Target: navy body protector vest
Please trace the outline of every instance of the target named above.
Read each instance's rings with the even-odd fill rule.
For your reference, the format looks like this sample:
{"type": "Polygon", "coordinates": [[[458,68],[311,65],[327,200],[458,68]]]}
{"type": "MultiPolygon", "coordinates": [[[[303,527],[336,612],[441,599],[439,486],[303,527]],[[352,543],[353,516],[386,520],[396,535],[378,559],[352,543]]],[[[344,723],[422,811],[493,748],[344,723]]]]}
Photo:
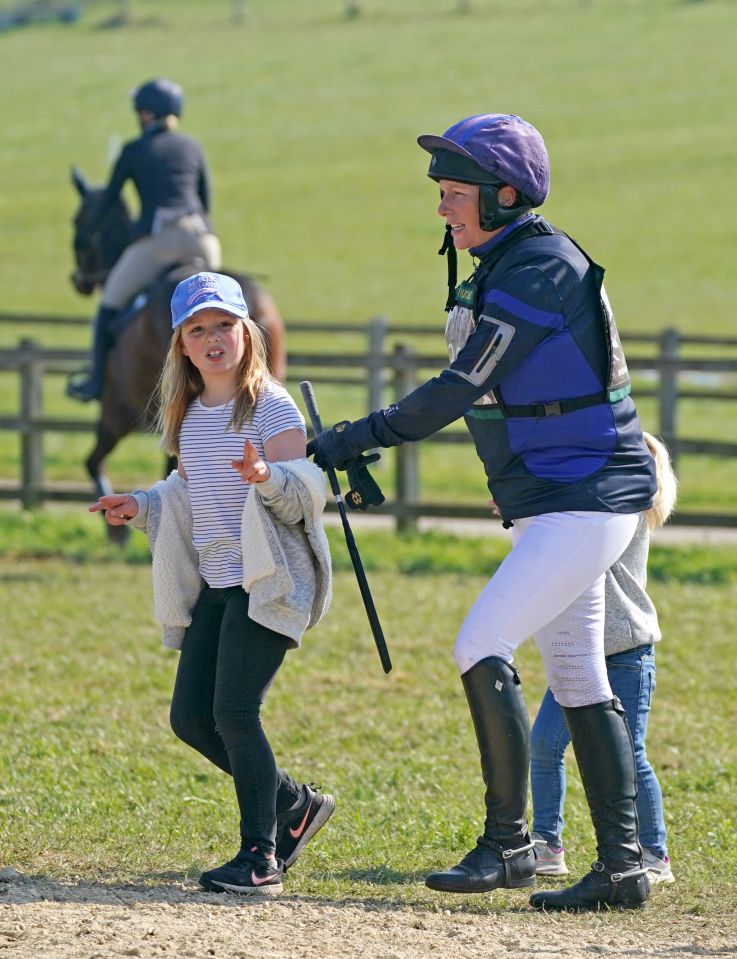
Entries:
{"type": "Polygon", "coordinates": [[[494,392],[498,405],[495,412],[503,418],[514,417],[540,417],[556,416],[605,403],[615,403],[631,393],[631,382],[613,315],[603,288],[604,268],[591,259],[575,240],[544,222],[534,221],[513,232],[508,239],[492,249],[481,261],[470,278],[455,287],[454,302],[472,310],[474,321],[478,324],[479,308],[484,292],[484,280],[512,245],[530,238],[554,234],[565,236],[584,256],[592,268],[599,304],[603,335],[607,346],[608,366],[605,389],[587,395],[550,402],[519,405],[504,404],[496,388],[494,392]]]}

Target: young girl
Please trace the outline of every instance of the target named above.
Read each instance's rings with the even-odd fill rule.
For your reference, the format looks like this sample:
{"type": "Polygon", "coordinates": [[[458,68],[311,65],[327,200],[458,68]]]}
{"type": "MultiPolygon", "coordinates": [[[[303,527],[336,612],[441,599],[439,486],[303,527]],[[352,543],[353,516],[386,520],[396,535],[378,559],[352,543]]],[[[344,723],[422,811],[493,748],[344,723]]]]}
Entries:
{"type": "MultiPolygon", "coordinates": [[[[655,660],[654,643],[661,639],[656,610],[646,591],[649,532],[662,525],[673,511],[676,495],[676,479],[672,471],[667,450],[662,443],[648,433],[643,434],[655,461],[658,489],[653,505],[641,518],[634,537],[624,553],[606,574],[604,640],[608,676],[613,692],[623,704],[634,743],[637,779],[637,809],[644,864],[651,884],[674,882],[667,849],[661,787],[647,756],[645,742],[655,680],[655,660]]],[[[566,784],[564,756],[570,737],[563,713],[548,687],[531,731],[531,786],[534,814],[532,835],[537,851],[537,875],[558,876],[567,874],[562,844],[563,812],[566,784]]]]}
{"type": "Polygon", "coordinates": [[[299,646],[302,632],[319,621],[329,605],[331,585],[330,556],[321,518],[326,499],[322,472],[305,458],[305,421],[288,393],[268,376],[263,338],[249,317],[240,286],[230,276],[202,272],[179,283],[172,298],[172,338],[161,381],[160,425],[164,449],[180,458],[178,470],[148,491],[103,496],[89,510],[103,510],[110,525],[129,523],[147,531],[151,545],[155,611],[164,628],[164,643],[181,650],[171,709],[171,723],[176,735],[233,777],[240,811],[241,848],[233,860],[200,876],[201,884],[210,890],[268,894],[281,892],[284,872],[334,811],[333,797],[295,781],[277,766],[260,721],[260,706],[288,650],[299,646]]]}

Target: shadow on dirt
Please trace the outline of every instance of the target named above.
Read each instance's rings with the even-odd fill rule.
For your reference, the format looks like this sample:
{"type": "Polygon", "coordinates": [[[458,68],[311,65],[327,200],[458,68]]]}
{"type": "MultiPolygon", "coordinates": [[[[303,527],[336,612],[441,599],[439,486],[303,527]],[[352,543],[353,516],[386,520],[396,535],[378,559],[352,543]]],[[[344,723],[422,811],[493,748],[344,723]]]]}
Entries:
{"type": "MultiPolygon", "coordinates": [[[[149,874],[129,883],[81,880],[74,882],[53,880],[41,875],[24,875],[9,881],[0,882],[0,904],[20,905],[30,903],[52,902],[62,904],[89,904],[130,907],[161,904],[219,905],[225,907],[238,907],[262,904],[270,897],[217,893],[204,890],[194,878],[182,878],[181,873],[163,872],[149,874]]],[[[349,897],[335,898],[290,894],[286,892],[278,897],[278,903],[295,904],[308,902],[312,905],[363,909],[367,911],[399,912],[406,908],[405,904],[349,897]]],[[[345,874],[357,880],[383,884],[412,881],[408,874],[391,874],[386,869],[381,879],[371,879],[372,871],[354,870],[345,874]]]]}

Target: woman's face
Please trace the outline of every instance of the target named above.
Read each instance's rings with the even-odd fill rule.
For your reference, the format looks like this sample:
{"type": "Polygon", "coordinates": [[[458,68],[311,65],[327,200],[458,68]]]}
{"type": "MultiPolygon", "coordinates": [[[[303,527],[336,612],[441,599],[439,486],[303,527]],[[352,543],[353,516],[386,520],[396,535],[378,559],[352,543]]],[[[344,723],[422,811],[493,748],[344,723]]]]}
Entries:
{"type": "Polygon", "coordinates": [[[244,322],[239,318],[216,308],[207,308],[196,313],[181,326],[181,341],[182,353],[188,357],[201,374],[206,383],[209,377],[234,376],[245,353],[248,336],[244,322]]]}
{"type": "Polygon", "coordinates": [[[482,230],[480,225],[479,196],[480,189],[478,185],[449,180],[439,180],[441,197],[438,213],[451,228],[455,249],[464,250],[481,246],[498,231],[489,232],[482,230]]]}

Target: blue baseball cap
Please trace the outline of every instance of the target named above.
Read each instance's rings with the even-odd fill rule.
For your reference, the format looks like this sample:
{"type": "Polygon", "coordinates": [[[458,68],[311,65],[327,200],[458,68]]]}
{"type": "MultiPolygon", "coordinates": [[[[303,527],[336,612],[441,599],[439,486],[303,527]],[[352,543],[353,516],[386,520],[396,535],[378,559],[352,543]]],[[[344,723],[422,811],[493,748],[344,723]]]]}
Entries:
{"type": "Polygon", "coordinates": [[[446,151],[469,162],[503,183],[511,185],[527,197],[535,207],[541,205],[548,195],[550,183],[550,170],[548,154],[542,137],[535,127],[518,116],[501,114],[479,114],[464,119],[451,126],[442,136],[424,135],[418,137],[419,145],[434,156],[428,174],[433,179],[445,178],[471,182],[480,182],[470,179],[468,169],[463,169],[454,177],[452,164],[448,164],[446,151]],[[442,176],[442,170],[446,167],[448,176],[442,176]]]}
{"type": "Polygon", "coordinates": [[[218,309],[245,320],[250,315],[239,283],[230,276],[209,272],[200,272],[181,281],[177,286],[171,299],[172,329],[175,329],[199,311],[210,308],[218,309]]]}

